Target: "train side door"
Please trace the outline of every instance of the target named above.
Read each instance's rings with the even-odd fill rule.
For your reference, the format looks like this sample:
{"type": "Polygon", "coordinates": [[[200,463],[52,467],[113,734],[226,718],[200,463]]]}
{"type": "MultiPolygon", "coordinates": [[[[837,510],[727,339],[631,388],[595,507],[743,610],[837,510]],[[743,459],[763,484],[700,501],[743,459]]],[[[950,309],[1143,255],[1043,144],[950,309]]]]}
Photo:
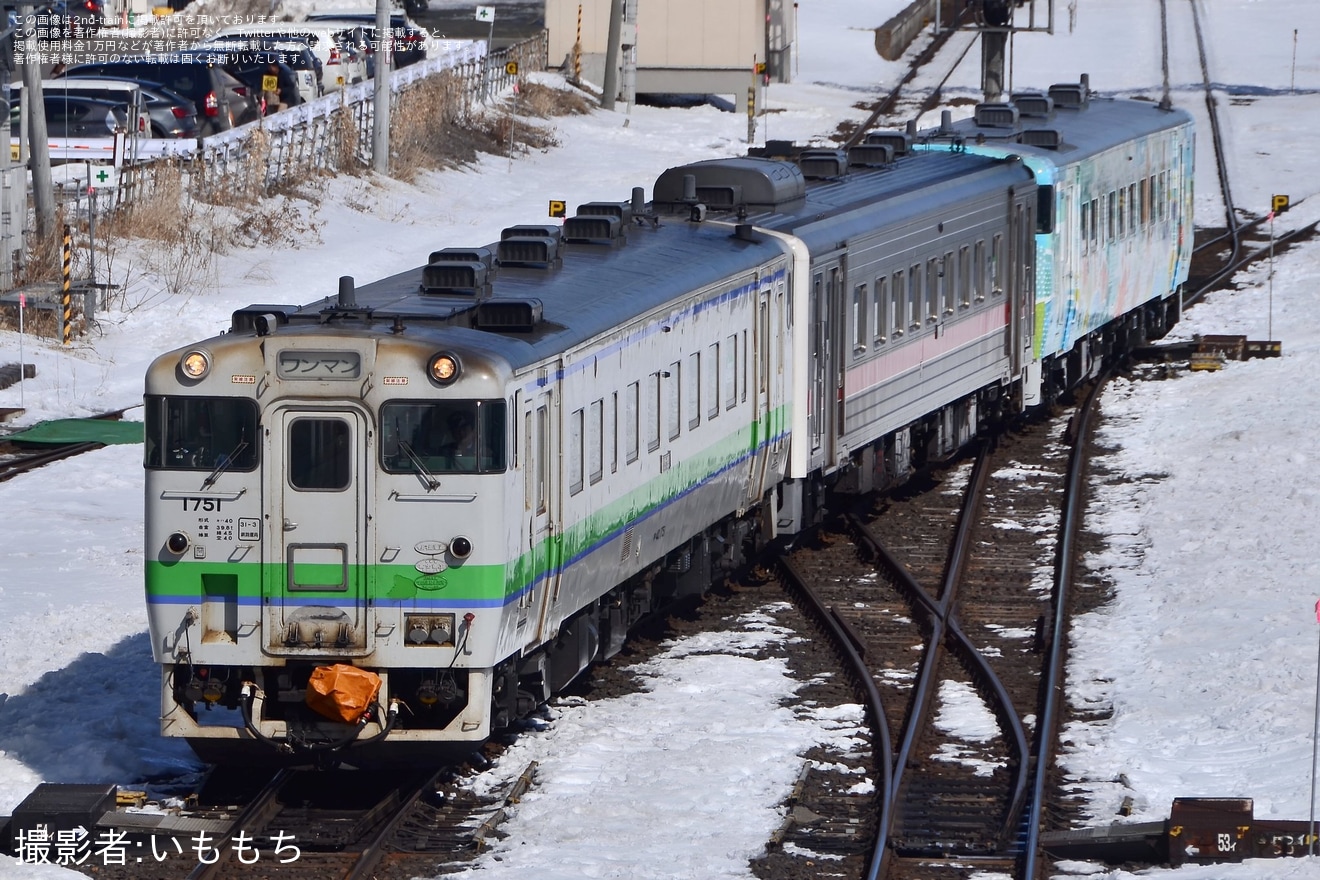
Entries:
{"type": "Polygon", "coordinates": [[[558,488],[555,481],[559,457],[555,426],[556,407],[552,388],[527,395],[522,405],[522,447],[525,451],[524,474],[524,528],[527,551],[526,584],[517,604],[518,626],[526,643],[536,644],[543,639],[548,612],[558,596],[560,573],[560,542],[557,535],[558,488]]]}
{"type": "Polygon", "coordinates": [[[810,401],[808,423],[811,440],[811,456],[814,461],[822,461],[828,467],[833,465],[839,428],[843,423],[843,400],[844,354],[846,346],[846,305],[843,301],[846,273],[842,254],[841,250],[814,262],[812,270],[810,315],[811,333],[809,388],[810,401]]]}
{"type": "Polygon", "coordinates": [[[1007,254],[995,253],[996,287],[1002,282],[1006,287],[1010,329],[1010,368],[1016,376],[1031,362],[1034,343],[1036,254],[1035,249],[1035,216],[1031,200],[1025,199],[1021,193],[1015,190],[1010,204],[1011,220],[1006,243],[996,237],[995,250],[1007,249],[1007,254]]]}
{"type": "Polygon", "coordinates": [[[267,461],[272,462],[270,497],[274,503],[269,515],[270,553],[263,588],[267,627],[267,650],[274,654],[315,654],[364,655],[371,652],[373,631],[367,593],[367,511],[370,435],[366,415],[356,410],[294,409],[279,410],[267,431],[267,461]]]}

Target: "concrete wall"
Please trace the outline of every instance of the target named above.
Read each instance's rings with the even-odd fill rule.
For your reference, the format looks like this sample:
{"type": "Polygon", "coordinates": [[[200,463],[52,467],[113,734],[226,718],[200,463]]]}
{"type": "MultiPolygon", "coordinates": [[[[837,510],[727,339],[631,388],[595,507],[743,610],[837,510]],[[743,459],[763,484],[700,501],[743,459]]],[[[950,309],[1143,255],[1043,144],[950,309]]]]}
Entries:
{"type": "Polygon", "coordinates": [[[929,23],[933,22],[935,15],[935,5],[938,0],[914,0],[911,4],[875,30],[875,45],[877,53],[886,60],[893,61],[899,59],[919,32],[929,23]]]}

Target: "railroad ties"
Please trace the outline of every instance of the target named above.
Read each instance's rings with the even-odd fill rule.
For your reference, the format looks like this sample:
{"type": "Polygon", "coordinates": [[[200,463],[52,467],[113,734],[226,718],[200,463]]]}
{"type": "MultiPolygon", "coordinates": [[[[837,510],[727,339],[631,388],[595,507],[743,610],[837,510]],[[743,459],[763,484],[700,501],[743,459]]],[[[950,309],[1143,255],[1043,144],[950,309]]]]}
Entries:
{"type": "Polygon", "coordinates": [[[385,865],[401,876],[447,873],[475,858],[498,831],[510,808],[535,781],[536,766],[534,761],[501,793],[489,798],[475,795],[455,768],[393,772],[282,770],[270,777],[233,767],[213,769],[208,781],[173,807],[145,803],[145,794],[120,792],[115,785],[41,784],[24,800],[8,823],[13,854],[23,861],[56,860],[56,844],[97,871],[97,877],[143,878],[167,875],[199,880],[228,877],[250,877],[259,869],[287,878],[366,878],[385,865]]]}

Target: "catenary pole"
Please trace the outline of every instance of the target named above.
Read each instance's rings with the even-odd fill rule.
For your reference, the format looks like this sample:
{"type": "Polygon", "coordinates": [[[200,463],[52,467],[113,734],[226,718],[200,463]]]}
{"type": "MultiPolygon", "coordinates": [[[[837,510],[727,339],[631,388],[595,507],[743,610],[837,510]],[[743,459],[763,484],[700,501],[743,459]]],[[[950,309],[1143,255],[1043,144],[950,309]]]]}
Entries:
{"type": "MultiPolygon", "coordinates": [[[[1320,741],[1320,647],[1318,647],[1317,676],[1315,711],[1315,719],[1313,723],[1313,751],[1311,775],[1310,809],[1308,823],[1308,855],[1314,857],[1316,846],[1315,819],[1316,784],[1318,745],[1320,741]]],[[[1316,602],[1317,623],[1320,623],[1320,601],[1316,602]]]]}

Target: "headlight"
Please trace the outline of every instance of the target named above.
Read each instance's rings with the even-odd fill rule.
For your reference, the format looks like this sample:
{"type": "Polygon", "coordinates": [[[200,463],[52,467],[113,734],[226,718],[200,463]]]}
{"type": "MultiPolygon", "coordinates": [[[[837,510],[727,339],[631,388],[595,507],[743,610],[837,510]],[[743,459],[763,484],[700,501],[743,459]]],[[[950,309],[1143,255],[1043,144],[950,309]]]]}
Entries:
{"type": "Polygon", "coordinates": [[[180,361],[180,368],[185,377],[196,380],[206,376],[211,366],[209,354],[201,350],[192,350],[184,354],[180,361]]]}
{"type": "Polygon", "coordinates": [[[430,362],[428,372],[433,380],[442,385],[447,385],[451,383],[459,376],[461,369],[458,359],[452,354],[442,353],[434,356],[430,362]]]}

